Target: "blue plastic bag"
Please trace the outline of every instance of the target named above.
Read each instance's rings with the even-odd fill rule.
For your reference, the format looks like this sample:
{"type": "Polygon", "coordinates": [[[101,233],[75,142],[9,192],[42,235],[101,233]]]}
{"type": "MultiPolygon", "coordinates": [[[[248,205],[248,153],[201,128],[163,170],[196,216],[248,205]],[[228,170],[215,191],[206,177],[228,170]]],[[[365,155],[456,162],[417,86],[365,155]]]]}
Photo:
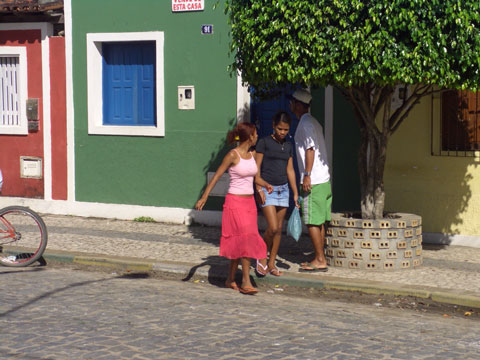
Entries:
{"type": "Polygon", "coordinates": [[[299,210],[296,206],[294,208],[289,219],[287,226],[287,236],[291,236],[293,238],[298,242],[302,232],[302,224],[300,216],[299,210]]]}

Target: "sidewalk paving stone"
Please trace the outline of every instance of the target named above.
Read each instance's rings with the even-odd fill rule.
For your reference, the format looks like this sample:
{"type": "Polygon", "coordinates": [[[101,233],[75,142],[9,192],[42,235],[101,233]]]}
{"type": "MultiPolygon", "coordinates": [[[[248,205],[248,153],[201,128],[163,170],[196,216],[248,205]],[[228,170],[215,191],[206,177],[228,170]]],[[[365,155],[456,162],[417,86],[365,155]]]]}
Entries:
{"type": "MultiPolygon", "coordinates": [[[[218,255],[218,249],[221,229],[217,227],[193,226],[159,223],[146,223],[131,221],[52,215],[42,215],[48,228],[49,238],[46,257],[85,264],[123,265],[145,270],[157,270],[188,274],[194,272],[198,275],[211,276],[213,267],[220,274],[225,274],[227,261],[218,255]]],[[[298,243],[283,235],[277,266],[286,274],[280,278],[269,276],[256,281],[290,283],[299,286],[320,287],[376,293],[385,293],[423,297],[429,297],[437,301],[480,308],[480,249],[461,246],[444,246],[424,245],[423,255],[424,261],[420,268],[385,272],[330,267],[328,273],[299,274],[298,270],[300,262],[308,260],[313,250],[309,238],[304,235],[298,243]]]]}

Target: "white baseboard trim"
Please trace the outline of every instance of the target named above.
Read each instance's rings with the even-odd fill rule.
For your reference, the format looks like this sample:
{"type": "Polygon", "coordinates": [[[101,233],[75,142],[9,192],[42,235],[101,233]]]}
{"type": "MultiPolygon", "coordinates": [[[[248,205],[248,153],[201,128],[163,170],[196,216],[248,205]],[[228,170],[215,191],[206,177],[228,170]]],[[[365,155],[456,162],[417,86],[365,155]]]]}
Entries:
{"type": "Polygon", "coordinates": [[[132,220],[138,217],[147,216],[152,218],[157,221],[161,222],[181,224],[185,224],[189,225],[195,217],[197,211],[189,209],[147,206],[99,203],[64,201],[55,200],[49,201],[41,199],[34,199],[7,197],[0,197],[0,208],[8,206],[16,205],[29,207],[35,211],[42,213],[60,215],[67,215],[87,217],[107,218],[125,220],[132,220]]]}
{"type": "Polygon", "coordinates": [[[467,246],[471,247],[480,248],[480,236],[457,235],[457,234],[453,235],[442,233],[433,233],[423,232],[423,242],[427,244],[442,245],[450,245],[467,246]]]}

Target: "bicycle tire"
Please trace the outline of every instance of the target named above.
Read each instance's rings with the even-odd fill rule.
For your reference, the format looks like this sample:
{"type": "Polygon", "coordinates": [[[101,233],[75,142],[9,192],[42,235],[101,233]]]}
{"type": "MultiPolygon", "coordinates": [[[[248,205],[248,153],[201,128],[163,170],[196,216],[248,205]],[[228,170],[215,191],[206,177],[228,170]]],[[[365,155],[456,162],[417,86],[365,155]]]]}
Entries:
{"type": "Polygon", "coordinates": [[[28,208],[20,206],[10,206],[0,210],[0,264],[5,266],[16,267],[28,266],[41,258],[47,246],[48,236],[46,225],[40,216],[34,211],[28,208]]]}

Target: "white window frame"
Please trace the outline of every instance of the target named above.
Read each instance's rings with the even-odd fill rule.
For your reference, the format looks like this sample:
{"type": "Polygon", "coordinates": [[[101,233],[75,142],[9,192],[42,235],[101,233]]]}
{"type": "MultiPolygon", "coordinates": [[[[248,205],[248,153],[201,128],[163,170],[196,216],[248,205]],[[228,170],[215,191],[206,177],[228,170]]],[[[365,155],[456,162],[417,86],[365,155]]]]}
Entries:
{"type": "Polygon", "coordinates": [[[87,41],[87,60],[88,104],[88,134],[111,135],[136,136],[146,136],[159,137],[164,136],[164,56],[164,32],[129,32],[127,33],[88,33],[86,37],[87,41]],[[155,41],[156,51],[156,126],[125,126],[103,125],[103,104],[102,47],[102,42],[119,42],[121,41],[155,41]]]}
{"type": "Polygon", "coordinates": [[[27,88],[28,84],[27,79],[27,56],[26,47],[16,46],[0,46],[0,57],[19,57],[19,69],[18,80],[19,94],[18,92],[19,105],[20,123],[18,126],[10,125],[4,125],[0,124],[0,134],[28,135],[28,122],[26,114],[26,110],[27,88]]]}

